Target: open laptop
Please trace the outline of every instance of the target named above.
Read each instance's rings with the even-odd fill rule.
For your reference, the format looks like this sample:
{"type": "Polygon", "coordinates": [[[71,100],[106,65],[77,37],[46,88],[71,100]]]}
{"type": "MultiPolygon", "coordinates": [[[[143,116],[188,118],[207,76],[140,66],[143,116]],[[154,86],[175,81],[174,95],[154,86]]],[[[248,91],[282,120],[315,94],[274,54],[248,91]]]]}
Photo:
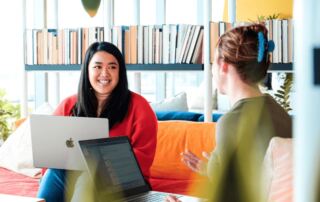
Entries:
{"type": "Polygon", "coordinates": [[[86,168],[79,151],[76,145],[79,140],[100,138],[109,137],[109,130],[108,119],[104,118],[73,117],[71,116],[60,116],[46,115],[32,114],[29,119],[30,123],[31,140],[32,144],[33,162],[34,166],[38,168],[46,167],[47,168],[54,168],[72,170],[83,170],[86,168]]]}
{"type": "MultiPolygon", "coordinates": [[[[122,196],[120,200],[119,198],[115,201],[128,201],[132,202],[137,201],[141,202],[146,201],[159,201],[163,202],[165,198],[169,193],[151,191],[150,187],[143,177],[141,170],[135,156],[129,140],[127,136],[120,136],[122,137],[102,138],[103,139],[85,140],[79,141],[79,146],[82,152],[81,153],[88,170],[90,178],[94,183],[97,198],[96,201],[108,201],[116,196],[122,196]]],[[[173,194],[176,196],[183,202],[189,202],[201,201],[201,199],[193,197],[173,194]]]]}

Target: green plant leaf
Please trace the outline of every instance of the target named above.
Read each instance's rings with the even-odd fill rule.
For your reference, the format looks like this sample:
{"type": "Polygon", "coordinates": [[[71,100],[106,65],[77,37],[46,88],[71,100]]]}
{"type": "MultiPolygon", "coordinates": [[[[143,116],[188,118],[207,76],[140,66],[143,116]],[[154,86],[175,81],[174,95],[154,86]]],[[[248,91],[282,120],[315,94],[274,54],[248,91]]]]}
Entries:
{"type": "Polygon", "coordinates": [[[86,11],[89,15],[90,17],[94,17],[96,14],[99,8],[101,0],[81,0],[83,6],[86,11]]]}
{"type": "Polygon", "coordinates": [[[283,90],[277,90],[277,94],[278,93],[282,95],[286,94],[285,93],[285,91],[283,90]]]}
{"type": "Polygon", "coordinates": [[[276,98],[279,99],[283,99],[283,95],[278,93],[275,93],[276,98]]]}
{"type": "Polygon", "coordinates": [[[286,100],[289,100],[290,96],[290,94],[286,94],[285,97],[286,100]]]}
{"type": "Polygon", "coordinates": [[[267,20],[277,19],[280,15],[278,12],[277,14],[275,14],[267,16],[267,20]]]}
{"type": "Polygon", "coordinates": [[[11,134],[12,130],[11,125],[12,127],[12,122],[16,120],[16,119],[20,117],[20,111],[19,106],[9,102],[6,98],[5,100],[5,93],[3,89],[0,89],[0,139],[6,140],[7,137],[11,134]]]}
{"type": "Polygon", "coordinates": [[[284,107],[289,108],[291,106],[287,103],[284,103],[284,107]]]}

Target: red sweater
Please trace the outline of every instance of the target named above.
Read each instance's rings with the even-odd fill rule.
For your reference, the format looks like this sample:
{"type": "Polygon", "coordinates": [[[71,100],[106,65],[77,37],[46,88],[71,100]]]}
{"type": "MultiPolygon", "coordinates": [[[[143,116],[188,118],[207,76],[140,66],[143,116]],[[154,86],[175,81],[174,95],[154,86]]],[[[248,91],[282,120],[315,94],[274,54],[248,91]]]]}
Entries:
{"type": "MultiPolygon", "coordinates": [[[[131,95],[131,100],[127,115],[121,123],[116,123],[113,127],[109,132],[110,137],[121,136],[128,136],[141,169],[144,176],[147,180],[149,177],[149,170],[153,161],[155,153],[156,148],[157,120],[155,115],[148,102],[141,96],[137,94],[132,92],[131,95]]],[[[71,111],[77,100],[77,96],[74,95],[67,98],[61,102],[55,111],[53,115],[65,116],[69,116],[71,111]]]]}

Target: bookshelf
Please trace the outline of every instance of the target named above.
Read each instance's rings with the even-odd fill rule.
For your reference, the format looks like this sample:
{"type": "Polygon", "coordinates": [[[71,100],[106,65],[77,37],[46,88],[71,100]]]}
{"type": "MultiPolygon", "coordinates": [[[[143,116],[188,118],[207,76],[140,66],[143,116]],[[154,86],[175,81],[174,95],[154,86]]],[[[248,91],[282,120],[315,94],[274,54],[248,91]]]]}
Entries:
{"type": "MultiPolygon", "coordinates": [[[[203,64],[187,64],[183,63],[169,64],[127,64],[127,70],[134,72],[134,84],[133,89],[137,92],[141,92],[141,72],[156,71],[161,74],[172,71],[180,71],[184,72],[193,71],[202,71],[204,75],[204,80],[206,88],[204,93],[205,97],[204,109],[205,121],[211,121],[212,103],[211,105],[212,89],[211,90],[212,83],[211,76],[210,47],[210,28],[212,0],[206,0],[198,4],[198,11],[204,11],[204,16],[202,20],[198,21],[198,23],[203,25],[204,29],[203,48],[203,64]]],[[[35,72],[54,72],[71,71],[79,71],[81,67],[81,64],[24,64],[24,74],[35,72]]],[[[113,26],[114,14],[113,12],[114,0],[105,0],[104,6],[104,10],[108,11],[106,15],[106,21],[104,25],[105,30],[110,30],[113,26]]],[[[157,24],[166,24],[165,14],[166,0],[157,0],[157,7],[162,9],[157,9],[157,24]]],[[[269,72],[276,71],[283,71],[292,72],[292,63],[274,63],[270,65],[269,72]]],[[[136,26],[140,24],[140,13],[139,8],[140,2],[139,0],[135,0],[134,12],[135,22],[136,26]]],[[[229,18],[229,22],[235,22],[235,8],[236,0],[229,0],[229,10],[231,10],[229,18]]],[[[111,35],[104,31],[104,39],[111,42],[111,35]]]]}

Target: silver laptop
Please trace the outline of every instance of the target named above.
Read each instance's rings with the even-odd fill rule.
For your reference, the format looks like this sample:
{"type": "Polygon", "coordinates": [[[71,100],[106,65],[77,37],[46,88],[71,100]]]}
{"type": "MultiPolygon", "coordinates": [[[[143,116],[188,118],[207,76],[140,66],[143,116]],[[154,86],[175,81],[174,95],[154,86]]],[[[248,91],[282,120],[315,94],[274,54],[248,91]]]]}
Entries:
{"type": "Polygon", "coordinates": [[[83,170],[86,168],[79,151],[76,145],[79,140],[101,138],[109,137],[108,119],[104,118],[94,118],[80,117],[62,116],[44,115],[32,114],[29,119],[30,123],[31,140],[32,144],[33,162],[34,166],[38,168],[54,168],[72,170],[83,170]]]}
{"type": "MultiPolygon", "coordinates": [[[[87,167],[89,173],[90,179],[94,182],[96,194],[95,195],[95,201],[108,201],[115,196],[122,196],[120,200],[119,198],[115,201],[128,201],[132,202],[137,201],[141,202],[146,201],[159,201],[163,202],[165,198],[169,193],[151,191],[150,187],[144,178],[127,136],[106,138],[91,140],[85,140],[79,141],[79,145],[83,159],[87,167]]],[[[189,202],[202,201],[202,199],[194,197],[172,194],[180,198],[178,199],[184,202],[189,202]]]]}

